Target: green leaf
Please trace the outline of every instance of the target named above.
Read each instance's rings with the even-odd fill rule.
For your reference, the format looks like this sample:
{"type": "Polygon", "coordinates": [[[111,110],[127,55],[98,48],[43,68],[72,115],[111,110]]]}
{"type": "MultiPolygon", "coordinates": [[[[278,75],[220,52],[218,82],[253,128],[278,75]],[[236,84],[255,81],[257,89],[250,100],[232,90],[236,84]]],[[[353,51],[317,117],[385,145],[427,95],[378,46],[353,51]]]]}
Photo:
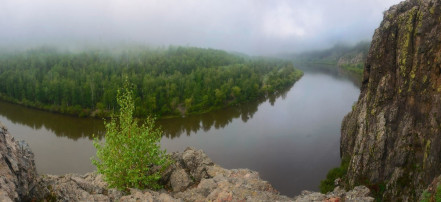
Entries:
{"type": "Polygon", "coordinates": [[[161,176],[159,172],[165,169],[171,162],[168,156],[160,148],[159,143],[161,139],[162,131],[154,126],[154,119],[147,118],[143,124],[139,125],[137,121],[133,119],[134,102],[132,97],[133,93],[130,89],[130,85],[126,78],[125,87],[119,90],[117,100],[120,107],[120,112],[118,116],[114,116],[109,122],[105,122],[106,132],[106,141],[101,144],[96,137],[93,143],[97,150],[97,159],[92,159],[92,163],[97,166],[98,172],[104,175],[104,178],[108,183],[110,187],[115,187],[122,190],[131,187],[140,189],[145,188],[157,189],[161,187],[158,183],[161,176]],[[150,165],[155,165],[161,167],[158,171],[152,172],[149,168],[150,165]]]}

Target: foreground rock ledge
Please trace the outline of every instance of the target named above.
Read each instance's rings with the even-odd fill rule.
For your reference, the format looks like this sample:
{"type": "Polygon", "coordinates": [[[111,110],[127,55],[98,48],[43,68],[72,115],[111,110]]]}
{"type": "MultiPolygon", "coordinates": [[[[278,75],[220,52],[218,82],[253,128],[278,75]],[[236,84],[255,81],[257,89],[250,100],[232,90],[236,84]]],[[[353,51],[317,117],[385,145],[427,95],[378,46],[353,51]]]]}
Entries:
{"type": "Polygon", "coordinates": [[[24,142],[17,142],[0,123],[0,201],[24,201],[28,200],[57,201],[324,201],[328,200],[363,201],[373,201],[373,198],[369,197],[369,190],[365,187],[357,187],[353,190],[348,192],[338,188],[326,195],[320,193],[305,191],[299,196],[291,198],[279,194],[268,182],[261,180],[257,172],[246,169],[225,169],[213,163],[203,151],[188,147],[183,153],[175,153],[171,155],[175,162],[163,175],[161,181],[165,189],[157,191],[131,189],[129,194],[125,194],[115,189],[108,189],[102,175],[94,173],[89,173],[84,175],[70,174],[61,176],[47,175],[37,176],[32,153],[24,142]]]}

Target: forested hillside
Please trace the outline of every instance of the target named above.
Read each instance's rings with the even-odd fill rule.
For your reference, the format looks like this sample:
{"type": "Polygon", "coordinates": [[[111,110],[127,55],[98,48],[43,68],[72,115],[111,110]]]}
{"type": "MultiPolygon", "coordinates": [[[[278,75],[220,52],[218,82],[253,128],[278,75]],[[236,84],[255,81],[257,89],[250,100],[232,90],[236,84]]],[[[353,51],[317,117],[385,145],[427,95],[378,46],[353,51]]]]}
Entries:
{"type": "Polygon", "coordinates": [[[51,48],[41,48],[18,52],[0,53],[0,95],[2,99],[42,109],[80,116],[108,116],[110,112],[117,109],[116,97],[117,90],[121,87],[125,76],[134,86],[136,107],[135,114],[140,117],[148,115],[169,116],[203,112],[222,107],[254,100],[290,86],[302,76],[302,72],[295,69],[290,62],[272,59],[256,58],[233,54],[218,50],[181,47],[172,47],[165,49],[131,48],[125,51],[93,50],[78,52],[61,51],[51,48]]]}
{"type": "Polygon", "coordinates": [[[292,56],[295,63],[312,64],[320,64],[335,65],[340,67],[346,70],[357,74],[361,76],[363,72],[363,68],[367,55],[370,46],[370,42],[361,42],[353,46],[341,45],[335,45],[334,47],[325,50],[308,52],[292,56]]]}

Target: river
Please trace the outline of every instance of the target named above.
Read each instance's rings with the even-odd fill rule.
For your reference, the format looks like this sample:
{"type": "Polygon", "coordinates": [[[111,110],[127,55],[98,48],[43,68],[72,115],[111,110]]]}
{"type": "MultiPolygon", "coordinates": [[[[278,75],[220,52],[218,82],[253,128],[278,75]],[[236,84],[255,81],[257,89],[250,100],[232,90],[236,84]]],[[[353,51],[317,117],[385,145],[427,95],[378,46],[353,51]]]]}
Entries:
{"type": "MultiPolygon", "coordinates": [[[[349,78],[329,69],[327,71],[306,69],[303,77],[290,89],[268,99],[199,115],[195,115],[182,118],[165,119],[158,122],[162,127],[165,134],[160,143],[168,152],[183,151],[186,147],[191,146],[204,150],[214,162],[226,168],[247,168],[258,171],[263,179],[268,181],[283,194],[293,196],[304,190],[318,190],[319,181],[324,179],[328,170],[339,165],[340,161],[339,154],[340,126],[343,118],[351,109],[359,94],[359,86],[349,78]]],[[[0,120],[17,139],[27,141],[35,155],[35,161],[39,174],[87,173],[96,169],[90,164],[90,159],[96,152],[92,144],[92,134],[102,138],[104,131],[103,120],[79,118],[50,113],[0,101],[0,120]]]]}

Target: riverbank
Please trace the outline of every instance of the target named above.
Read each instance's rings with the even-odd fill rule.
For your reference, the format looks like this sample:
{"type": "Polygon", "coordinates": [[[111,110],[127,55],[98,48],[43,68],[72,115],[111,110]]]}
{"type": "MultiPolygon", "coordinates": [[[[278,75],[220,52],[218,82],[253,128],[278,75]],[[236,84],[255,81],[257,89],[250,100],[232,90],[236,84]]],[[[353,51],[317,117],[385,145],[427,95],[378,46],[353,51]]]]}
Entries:
{"type": "Polygon", "coordinates": [[[369,190],[364,187],[357,187],[351,191],[347,192],[339,188],[325,195],[320,193],[304,191],[301,195],[292,198],[282,195],[266,181],[262,180],[257,172],[246,169],[225,169],[215,164],[203,151],[188,147],[183,153],[171,153],[172,158],[175,162],[162,174],[161,183],[165,187],[159,191],[130,189],[125,192],[108,188],[101,175],[94,173],[88,173],[84,175],[68,174],[62,176],[48,175],[38,175],[36,171],[32,152],[24,141],[17,142],[13,136],[9,134],[7,128],[0,123],[0,170],[4,180],[0,181],[0,201],[16,201],[31,200],[54,201],[131,201],[135,200],[148,201],[267,201],[313,201],[337,200],[374,201],[369,195],[369,190]]]}
{"type": "Polygon", "coordinates": [[[338,72],[339,74],[348,78],[358,85],[356,86],[361,86],[361,82],[363,75],[363,63],[349,64],[339,64],[336,62],[331,62],[327,63],[323,62],[301,62],[299,63],[295,63],[295,65],[303,68],[299,68],[304,71],[308,69],[308,67],[315,68],[315,69],[320,68],[326,71],[338,72]]]}
{"type": "MultiPolygon", "coordinates": [[[[356,84],[341,74],[318,71],[305,71],[305,75],[290,90],[269,99],[215,111],[200,115],[196,115],[157,121],[165,133],[160,145],[169,152],[182,152],[189,146],[201,149],[215,162],[225,168],[247,168],[259,172],[261,178],[269,182],[281,193],[290,197],[300,194],[302,190],[318,191],[318,185],[326,176],[328,170],[340,164],[339,143],[341,120],[349,112],[354,101],[358,98],[359,90],[356,84]],[[262,148],[273,148],[270,150],[262,150],[262,148]],[[323,99],[327,104],[323,106],[323,99]]],[[[103,120],[98,119],[80,118],[31,109],[17,105],[0,102],[0,121],[7,125],[11,133],[19,140],[24,140],[29,143],[35,156],[37,171],[42,174],[62,175],[68,173],[86,174],[95,170],[89,158],[97,153],[92,143],[92,134],[99,137],[104,134],[103,120]]]]}
{"type": "MultiPolygon", "coordinates": [[[[170,113],[158,115],[157,114],[147,115],[146,114],[140,115],[138,114],[137,118],[146,118],[146,116],[152,116],[158,119],[169,119],[188,116],[193,115],[198,115],[223,109],[234,106],[243,105],[249,103],[257,102],[263,100],[267,99],[282,92],[289,90],[293,85],[303,77],[304,73],[302,71],[295,69],[295,75],[292,80],[285,84],[271,91],[261,92],[258,96],[251,100],[244,100],[240,101],[234,100],[229,100],[224,103],[224,105],[217,106],[213,106],[197,111],[189,111],[184,107],[184,103],[179,103],[174,112],[175,113],[170,113]]],[[[82,118],[109,119],[114,112],[112,110],[100,109],[83,108],[80,106],[69,106],[49,105],[45,105],[41,103],[37,103],[26,100],[19,100],[5,95],[0,92],[0,101],[8,102],[9,103],[14,104],[33,109],[45,111],[58,114],[82,118]]]]}
{"type": "Polygon", "coordinates": [[[370,45],[370,42],[362,41],[353,46],[347,45],[336,45],[330,49],[324,50],[313,51],[295,55],[287,56],[292,59],[296,65],[321,65],[338,67],[340,71],[344,71],[349,74],[352,74],[357,77],[361,78],[363,75],[363,71],[364,65],[370,45]]]}
{"type": "Polygon", "coordinates": [[[118,93],[118,89],[125,85],[132,90],[135,102],[134,116],[138,117],[155,116],[179,116],[183,114],[199,113],[214,109],[255,100],[283,89],[293,84],[302,76],[302,72],[296,69],[291,62],[277,59],[243,56],[219,50],[187,47],[171,47],[164,49],[153,50],[146,47],[140,49],[134,48],[113,54],[106,49],[98,50],[82,50],[78,52],[60,51],[55,48],[42,48],[32,50],[24,50],[12,53],[0,53],[0,80],[0,97],[4,100],[53,112],[57,112],[82,117],[106,117],[119,109],[116,98],[118,93]],[[135,63],[128,63],[129,59],[135,63]]]}

